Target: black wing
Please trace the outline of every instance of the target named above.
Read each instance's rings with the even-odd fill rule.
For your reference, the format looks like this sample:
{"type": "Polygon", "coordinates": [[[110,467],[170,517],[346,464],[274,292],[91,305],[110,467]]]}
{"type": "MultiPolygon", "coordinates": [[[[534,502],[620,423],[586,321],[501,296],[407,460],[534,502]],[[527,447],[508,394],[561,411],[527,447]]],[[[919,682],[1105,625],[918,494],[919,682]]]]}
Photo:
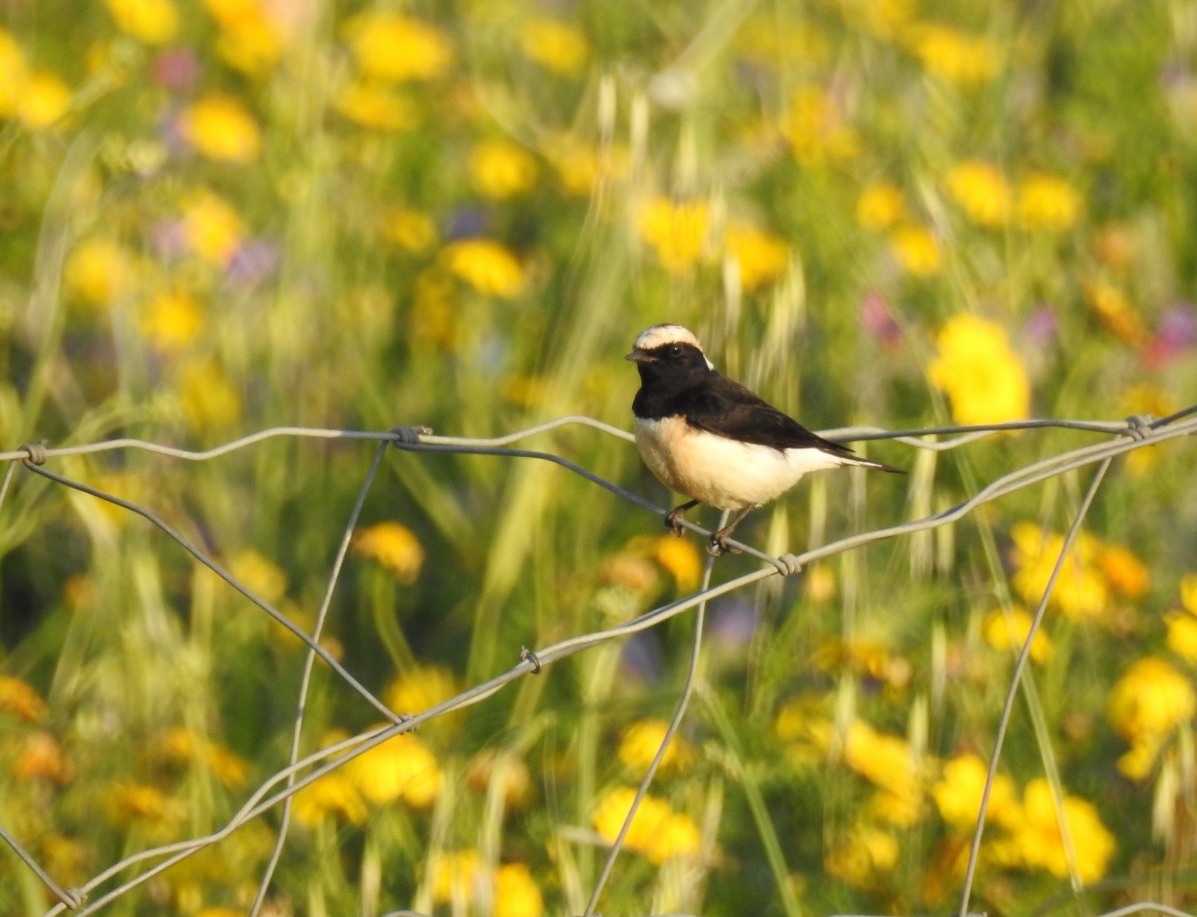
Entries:
{"type": "Polygon", "coordinates": [[[711,374],[703,384],[687,391],[683,397],[682,412],[691,426],[718,435],[744,442],[768,446],[781,450],[793,448],[813,448],[835,455],[854,457],[853,449],[818,436],[741,385],[721,375],[711,374]]]}

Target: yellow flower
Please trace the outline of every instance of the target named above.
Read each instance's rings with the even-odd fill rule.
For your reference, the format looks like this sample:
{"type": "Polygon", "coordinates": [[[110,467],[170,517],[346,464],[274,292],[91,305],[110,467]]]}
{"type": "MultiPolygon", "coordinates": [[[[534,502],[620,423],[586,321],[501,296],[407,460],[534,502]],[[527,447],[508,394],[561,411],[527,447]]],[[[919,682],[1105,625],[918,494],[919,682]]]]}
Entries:
{"type": "Polygon", "coordinates": [[[886,824],[902,827],[912,827],[921,821],[925,813],[922,795],[900,795],[885,789],[878,789],[869,800],[867,810],[870,817],[886,824]]]}
{"type": "Polygon", "coordinates": [[[1126,295],[1120,288],[1108,283],[1099,282],[1087,282],[1082,285],[1086,302],[1104,326],[1120,339],[1133,347],[1141,347],[1146,344],[1148,336],[1140,316],[1132,307],[1126,295]]]}
{"type": "Polygon", "coordinates": [[[403,130],[413,126],[417,119],[416,110],[410,99],[397,93],[388,85],[374,81],[355,81],[346,86],[337,96],[336,107],[345,117],[364,127],[389,131],[403,130]]]}
{"type": "Polygon", "coordinates": [[[1030,382],[1026,371],[1009,345],[1005,330],[998,324],[967,314],[960,314],[950,319],[937,334],[937,354],[928,369],[928,378],[934,386],[946,392],[951,403],[953,420],[962,425],[995,423],[1027,418],[1030,405],[1030,382]]]}
{"type": "Polygon", "coordinates": [[[208,769],[227,787],[234,788],[243,786],[249,777],[251,768],[250,763],[227,747],[215,742],[209,742],[206,748],[203,760],[208,769]]]}
{"type": "Polygon", "coordinates": [[[692,855],[698,852],[701,842],[701,833],[693,820],[686,814],[671,812],[659,826],[645,852],[650,863],[659,865],[676,856],[692,855]]]}
{"type": "Polygon", "coordinates": [[[235,787],[243,785],[249,774],[250,766],[247,761],[226,747],[194,733],[185,727],[178,726],[169,729],[159,737],[153,746],[164,761],[179,765],[189,765],[198,764],[208,769],[226,786],[235,787]]]}
{"type": "Polygon", "coordinates": [[[693,591],[700,582],[703,561],[692,540],[677,538],[671,535],[663,535],[654,540],[652,554],[654,560],[672,576],[679,591],[686,592],[693,591]]]}
{"type": "Polygon", "coordinates": [[[1032,229],[1040,228],[1055,231],[1062,231],[1070,228],[1076,223],[1081,207],[1080,195],[1063,179],[1049,174],[1035,173],[1022,180],[1018,189],[1018,215],[1023,225],[1032,229]]]}
{"type": "Polygon", "coordinates": [[[104,0],[119,29],[148,44],[165,44],[175,37],[178,27],[178,13],[171,0],[104,0]]]}
{"type": "Polygon", "coordinates": [[[1181,581],[1180,587],[1181,599],[1183,607],[1193,615],[1197,615],[1197,574],[1186,574],[1181,581]]]}
{"type": "Polygon", "coordinates": [[[204,5],[219,27],[216,50],[219,56],[233,67],[251,75],[263,73],[275,65],[281,57],[283,49],[283,33],[262,0],[204,0],[204,5]]]}
{"type": "Polygon", "coordinates": [[[443,776],[434,756],[422,739],[412,733],[405,733],[392,738],[351,760],[345,765],[344,772],[366,799],[376,805],[386,805],[398,799],[413,808],[425,808],[431,805],[440,793],[443,776]]]}
{"type": "Polygon", "coordinates": [[[1164,742],[1178,726],[1192,720],[1197,709],[1197,696],[1190,680],[1164,660],[1154,656],[1147,656],[1132,664],[1110,691],[1107,713],[1116,731],[1132,744],[1131,753],[1119,759],[1119,769],[1132,778],[1139,779],[1146,776],[1164,742]]]}
{"type": "Polygon", "coordinates": [[[442,253],[443,260],[449,271],[484,294],[510,299],[518,295],[525,284],[523,269],[513,253],[503,245],[490,240],[473,238],[453,242],[446,246],[442,253]]]}
{"type": "Polygon", "coordinates": [[[60,121],[70,108],[71,90],[63,80],[53,73],[38,71],[24,79],[17,90],[13,101],[14,113],[29,128],[35,130],[57,127],[60,121]]]}
{"type": "Polygon", "coordinates": [[[808,88],[795,94],[782,125],[782,133],[791,144],[795,157],[801,165],[809,167],[841,163],[855,158],[859,151],[860,142],[855,130],[843,123],[843,114],[828,95],[814,88],[808,88]]]}
{"type": "Polygon", "coordinates": [[[31,722],[41,718],[46,710],[46,704],[32,687],[20,679],[8,675],[0,674],[0,713],[8,713],[31,722]]]}
{"type": "Polygon", "coordinates": [[[1167,633],[1166,640],[1168,648],[1190,664],[1197,663],[1197,617],[1186,611],[1176,611],[1166,615],[1167,633]]]}
{"type": "Polygon", "coordinates": [[[790,249],[784,241],[772,233],[750,225],[742,224],[730,227],[726,233],[725,242],[727,257],[737,262],[740,287],[746,291],[752,291],[780,276],[788,267],[790,259],[790,249]]]}
{"type": "Polygon", "coordinates": [[[60,744],[53,734],[43,731],[39,731],[25,738],[20,753],[11,764],[11,775],[18,781],[44,780],[63,786],[71,779],[74,771],[60,744]]]}
{"type": "Polygon", "coordinates": [[[627,146],[615,145],[602,151],[580,145],[568,138],[558,138],[547,152],[552,161],[559,180],[565,191],[574,196],[589,196],[598,182],[622,179],[626,176],[630,164],[627,146]]]}
{"type": "Polygon", "coordinates": [[[578,74],[586,62],[589,54],[589,46],[583,34],[573,26],[549,18],[535,18],[523,26],[519,33],[519,45],[524,55],[546,69],[559,74],[570,76],[578,74]]]}
{"type": "MultiPolygon", "coordinates": [[[[993,648],[1004,651],[1011,649],[1019,653],[1026,641],[1033,618],[1024,608],[1016,606],[1007,614],[1000,610],[991,611],[985,621],[984,629],[986,640],[993,648]]],[[[1033,662],[1046,663],[1052,656],[1053,648],[1050,638],[1041,626],[1037,631],[1031,648],[1030,657],[1033,662]]]]}
{"type": "Polygon", "coordinates": [[[355,825],[364,824],[368,816],[368,809],[361,797],[355,784],[344,774],[339,771],[333,771],[299,790],[293,797],[292,812],[299,823],[310,828],[316,826],[329,816],[333,815],[348,823],[355,825]]]}
{"type": "Polygon", "coordinates": [[[209,362],[189,362],[180,369],[178,386],[180,402],[185,418],[195,431],[200,432],[223,429],[233,424],[241,417],[241,397],[230,383],[224,373],[216,364],[209,362]]]}
{"type": "Polygon", "coordinates": [[[961,86],[971,86],[986,82],[996,75],[999,67],[1000,59],[998,47],[989,39],[972,37],[953,27],[941,24],[925,23],[910,30],[912,50],[929,73],[961,86]]]}
{"type": "Polygon", "coordinates": [[[870,230],[882,230],[891,228],[901,219],[906,207],[904,194],[898,186],[889,182],[879,181],[868,184],[862,191],[857,201],[855,213],[857,223],[863,228],[870,230]]]}
{"type": "Polygon", "coordinates": [[[161,292],[154,297],[142,322],[142,332],[154,348],[170,353],[177,353],[193,340],[203,322],[203,312],[190,294],[178,290],[161,292]]]}
{"type": "Polygon", "coordinates": [[[831,734],[830,725],[824,714],[824,700],[821,695],[801,694],[788,699],[780,708],[774,720],[773,731],[782,741],[811,740],[818,746],[820,754],[826,753],[831,734]]]}
{"type": "MultiPolygon", "coordinates": [[[[969,752],[952,758],[944,763],[941,779],[933,785],[931,792],[943,820],[956,829],[971,831],[977,823],[988,766],[977,754],[969,752]]],[[[1022,815],[1014,784],[1007,775],[999,773],[995,778],[990,797],[986,820],[1009,826],[1021,819],[1022,815]]]]}
{"type": "Polygon", "coordinates": [[[104,238],[92,238],[80,244],[70,255],[65,268],[66,285],[85,302],[94,306],[106,306],[128,294],[133,286],[135,269],[132,259],[124,249],[114,241],[104,238]]]}
{"type": "Polygon", "coordinates": [[[28,66],[23,52],[19,44],[7,31],[0,29],[0,118],[11,118],[17,111],[17,102],[24,84],[28,76],[28,66]]]}
{"type": "Polygon", "coordinates": [[[542,896],[527,866],[521,862],[499,865],[495,876],[494,905],[494,917],[543,917],[544,908],[542,896]]]}
{"type": "MultiPolygon", "coordinates": [[[[1024,791],[1023,810],[1025,817],[1013,830],[1013,849],[1025,867],[1045,869],[1058,878],[1067,878],[1070,874],[1058,817],[1050,787],[1046,779],[1038,778],[1029,783],[1024,791]]],[[[1063,820],[1068,826],[1076,857],[1076,865],[1080,880],[1087,885],[1104,878],[1116,847],[1115,838],[1101,821],[1095,807],[1087,801],[1074,796],[1064,796],[1063,820]]]]}
{"type": "MultiPolygon", "coordinates": [[[[644,718],[623,729],[618,750],[618,756],[625,766],[637,772],[645,772],[657,752],[668,728],[668,722],[659,718],[644,718]]],[[[683,772],[691,767],[695,752],[687,741],[675,735],[662,758],[659,768],[660,772],[683,772]]]]}
{"type": "Polygon", "coordinates": [[[227,200],[207,190],[200,190],[189,195],[182,201],[182,232],[187,245],[204,260],[221,267],[226,266],[242,242],[246,231],[238,213],[227,200]]]}
{"type": "Polygon", "coordinates": [[[824,864],[827,873],[835,879],[857,888],[867,889],[873,886],[878,880],[891,874],[897,865],[900,853],[898,842],[887,830],[859,822],[851,828],[843,841],[826,854],[824,864]]]}
{"type": "Polygon", "coordinates": [[[287,588],[287,577],[280,567],[256,551],[248,549],[240,552],[231,559],[228,564],[229,572],[244,585],[269,604],[276,605],[285,595],[287,588]]]}
{"type": "Polygon", "coordinates": [[[395,82],[433,79],[443,74],[451,64],[453,54],[451,42],[441,31],[430,25],[415,19],[395,14],[379,12],[359,14],[351,19],[344,28],[344,35],[360,67],[368,76],[395,82]]]}
{"type": "Polygon", "coordinates": [[[425,553],[417,537],[406,527],[396,522],[385,521],[357,531],[352,538],[352,546],[359,555],[376,561],[386,569],[403,585],[409,585],[415,582],[419,575],[425,559],[425,553]]]}
{"type": "Polygon", "coordinates": [[[106,795],[108,820],[116,827],[127,827],[136,822],[142,822],[170,826],[180,821],[185,816],[185,808],[181,802],[170,798],[158,788],[150,785],[121,781],[112,786],[106,795]]]}
{"type": "MultiPolygon", "coordinates": [[[[696,826],[688,817],[674,813],[665,801],[646,794],[637,809],[625,839],[625,847],[646,854],[650,861],[658,865],[673,856],[696,852],[701,838],[696,826]]],[[[631,807],[637,791],[629,787],[618,787],[608,792],[600,801],[594,812],[593,823],[600,837],[609,844],[614,842],[631,807]]]]}
{"type": "Polygon", "coordinates": [[[989,227],[1001,227],[1005,222],[1011,210],[1011,192],[1006,180],[994,165],[982,161],[966,161],[953,168],[948,174],[946,182],[949,191],[971,221],[979,225],[989,227]]]}
{"type": "Polygon", "coordinates": [[[202,155],[215,160],[236,163],[245,163],[256,159],[261,152],[262,142],[261,130],[251,114],[242,103],[229,95],[209,94],[196,101],[181,114],[179,123],[183,136],[202,155]]]}
{"type": "Polygon", "coordinates": [[[902,268],[915,277],[926,278],[938,274],[942,261],[940,246],[928,228],[913,224],[905,224],[897,227],[892,233],[890,239],[891,249],[895,258],[902,268]]]}
{"type": "Polygon", "coordinates": [[[382,697],[389,708],[401,714],[418,714],[455,696],[459,691],[455,677],[447,667],[436,665],[419,665],[396,677],[386,689],[382,697]]]}
{"type": "Polygon", "coordinates": [[[380,229],[382,235],[389,241],[412,253],[418,253],[428,250],[437,240],[437,232],[435,224],[430,216],[417,210],[401,207],[387,209],[384,215],[380,229]]]}
{"type": "Polygon", "coordinates": [[[917,763],[909,744],[902,737],[878,732],[860,719],[852,721],[844,740],[843,754],[845,763],[854,771],[873,783],[903,798],[921,796],[922,792],[917,763]]]}
{"type": "MultiPolygon", "coordinates": [[[[1072,619],[1098,616],[1108,605],[1108,586],[1094,564],[1098,542],[1088,533],[1080,532],[1061,568],[1049,602],[1072,619]]],[[[1014,547],[1011,557],[1014,568],[1013,585],[1026,601],[1039,603],[1064,542],[1064,535],[1044,530],[1034,523],[1024,521],[1012,526],[1011,535],[1014,547]]]]}
{"type": "Polygon", "coordinates": [[[486,196],[496,199],[506,199],[517,195],[531,188],[537,176],[536,160],[521,146],[507,139],[495,139],[482,142],[475,147],[468,159],[474,185],[486,196]]]}
{"type": "Polygon", "coordinates": [[[698,260],[702,252],[708,231],[710,215],[708,203],[698,200],[675,203],[665,198],[657,198],[641,206],[637,221],[640,234],[654,249],[663,267],[670,272],[681,273],[692,267],[698,260]]]}
{"type": "Polygon", "coordinates": [[[454,902],[466,907],[474,901],[485,877],[477,851],[467,849],[458,851],[448,851],[442,852],[436,864],[432,882],[433,890],[433,898],[436,903],[445,903],[454,902]]]}
{"type": "Polygon", "coordinates": [[[1102,544],[1097,551],[1096,563],[1112,590],[1132,599],[1142,598],[1148,591],[1150,584],[1150,574],[1147,568],[1129,548],[1120,545],[1102,544]]]}

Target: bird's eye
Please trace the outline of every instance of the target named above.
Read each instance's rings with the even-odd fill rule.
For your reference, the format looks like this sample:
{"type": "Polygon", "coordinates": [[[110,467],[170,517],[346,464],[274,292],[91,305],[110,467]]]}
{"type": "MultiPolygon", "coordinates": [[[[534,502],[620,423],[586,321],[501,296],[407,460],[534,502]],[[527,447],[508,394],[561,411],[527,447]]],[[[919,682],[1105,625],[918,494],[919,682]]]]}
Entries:
{"type": "Polygon", "coordinates": [[[682,347],[676,344],[671,346],[669,351],[671,356],[680,356],[682,353],[682,347]]]}

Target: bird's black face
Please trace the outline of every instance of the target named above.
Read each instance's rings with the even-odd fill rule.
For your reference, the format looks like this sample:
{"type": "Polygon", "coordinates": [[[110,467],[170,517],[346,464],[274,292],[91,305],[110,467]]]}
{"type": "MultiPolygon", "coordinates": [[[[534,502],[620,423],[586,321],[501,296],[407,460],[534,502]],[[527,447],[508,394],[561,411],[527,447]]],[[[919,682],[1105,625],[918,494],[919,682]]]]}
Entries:
{"type": "Polygon", "coordinates": [[[649,349],[638,348],[626,356],[626,359],[636,362],[642,383],[684,384],[688,380],[713,372],[702,350],[692,344],[685,342],[667,342],[649,349]]]}

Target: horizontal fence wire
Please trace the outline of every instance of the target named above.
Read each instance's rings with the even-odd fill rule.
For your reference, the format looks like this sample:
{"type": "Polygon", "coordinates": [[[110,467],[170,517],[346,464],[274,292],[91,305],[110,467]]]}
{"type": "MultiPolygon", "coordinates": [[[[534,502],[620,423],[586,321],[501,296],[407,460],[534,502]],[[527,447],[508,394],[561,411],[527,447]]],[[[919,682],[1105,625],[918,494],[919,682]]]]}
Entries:
{"type": "MultiPolygon", "coordinates": [[[[1061,474],[1093,465],[1097,468],[1064,541],[1012,673],[995,741],[961,894],[958,917],[970,917],[971,891],[989,800],[1005,733],[1033,640],[1067,554],[1113,459],[1128,452],[1197,433],[1197,404],[1166,417],[1136,416],[1122,421],[1030,420],[989,425],[947,426],[890,431],[872,427],[849,427],[823,431],[822,436],[843,441],[892,440],[921,450],[951,450],[1005,431],[1061,429],[1107,435],[1109,439],[1054,455],[996,478],[963,502],[923,518],[852,535],[798,554],[771,555],[731,539],[728,545],[765,564],[759,569],[711,587],[712,558],[708,559],[698,591],[615,626],[565,639],[535,650],[524,650],[511,669],[418,713],[392,711],[318,644],[352,532],[387,445],[407,451],[486,455],[543,460],[561,466],[638,507],[663,518],[670,512],[552,452],[510,447],[513,443],[569,425],[582,425],[629,442],[631,433],[586,416],[568,416],[493,438],[440,437],[425,427],[401,427],[382,432],[286,427],[266,429],[207,450],[191,450],[130,438],[56,447],[37,442],[0,454],[8,464],[0,481],[0,512],[18,468],[110,503],[146,519],[269,616],[303,641],[307,648],[288,765],[264,780],[223,827],[209,835],[142,850],[112,864],[79,887],[62,889],[1,823],[0,836],[58,901],[44,917],[71,910],[80,915],[95,913],[189,856],[221,841],[249,821],[282,806],[280,830],[250,914],[259,913],[287,837],[290,802],[295,793],[377,746],[438,717],[481,702],[514,681],[574,654],[654,627],[689,610],[696,609],[694,636],[687,676],[670,724],[592,890],[583,917],[592,917],[638,807],[686,711],[698,671],[704,608],[712,600],[774,575],[791,576],[810,563],[881,540],[912,534],[956,521],[983,504],[1061,474]],[[369,441],[378,444],[343,533],[312,634],[304,632],[149,508],[69,478],[44,466],[58,458],[133,449],[188,461],[206,461],[279,437],[369,441]],[[299,758],[299,742],[311,672],[317,659],[389,720],[387,725],[374,728],[299,758]],[[117,878],[139,865],[144,870],[121,881],[117,878]]],[[[799,913],[780,847],[766,852],[787,914],[799,913]]],[[[1140,902],[1097,916],[1124,917],[1142,911],[1189,917],[1188,913],[1164,904],[1140,902]]],[[[1061,832],[1074,877],[1075,858],[1061,804],[1056,806],[1061,832]]],[[[414,910],[396,910],[383,917],[428,917],[414,910]]],[[[707,538],[712,532],[683,519],[684,527],[707,538]]]]}

